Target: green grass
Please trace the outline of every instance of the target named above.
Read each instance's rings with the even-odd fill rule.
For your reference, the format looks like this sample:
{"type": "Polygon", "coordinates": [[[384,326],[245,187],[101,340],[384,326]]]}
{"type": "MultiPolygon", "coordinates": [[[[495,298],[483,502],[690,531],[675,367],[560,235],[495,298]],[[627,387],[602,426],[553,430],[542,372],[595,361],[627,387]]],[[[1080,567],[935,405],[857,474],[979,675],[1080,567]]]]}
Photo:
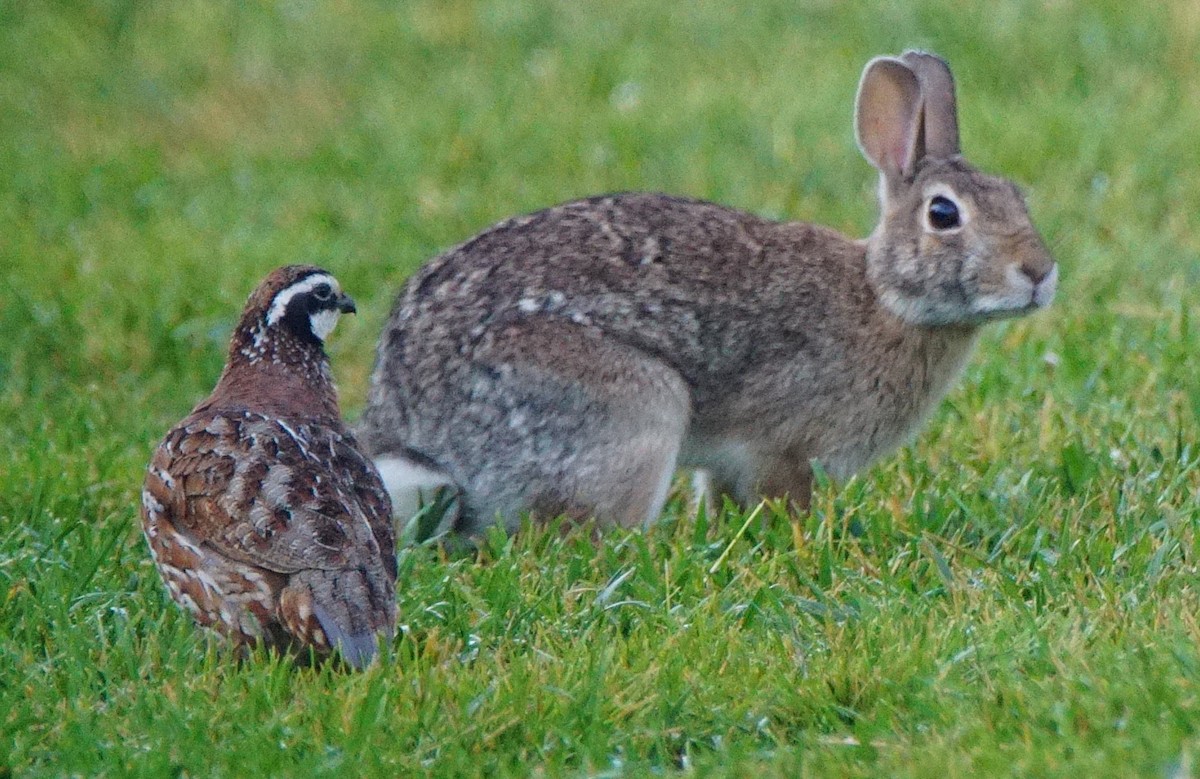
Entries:
{"type": "Polygon", "coordinates": [[[536,2],[32,2],[0,0],[0,498],[0,775],[636,775],[677,771],[734,776],[1192,776],[1200,757],[1200,446],[1197,442],[1200,262],[1200,15],[1194,2],[792,3],[536,2]],[[386,661],[361,674],[293,667],[263,654],[239,663],[169,603],[138,533],[136,510],[143,467],[158,437],[212,387],[244,296],[271,267],[313,261],[334,270],[363,312],[334,335],[331,351],[348,415],[361,411],[375,338],[399,283],[426,258],[501,217],[602,190],[653,189],[713,199],[766,215],[820,221],[862,236],[872,228],[874,179],[852,144],[851,100],[866,59],[914,45],[943,52],[958,72],[964,148],[977,165],[1018,179],[1064,270],[1060,298],[1049,313],[990,328],[964,378],[914,444],[846,485],[821,485],[811,515],[794,528],[776,512],[767,530],[733,511],[694,520],[674,501],[663,524],[644,534],[529,533],[490,538],[478,557],[446,558],[427,546],[401,551],[401,632],[386,661]]]}

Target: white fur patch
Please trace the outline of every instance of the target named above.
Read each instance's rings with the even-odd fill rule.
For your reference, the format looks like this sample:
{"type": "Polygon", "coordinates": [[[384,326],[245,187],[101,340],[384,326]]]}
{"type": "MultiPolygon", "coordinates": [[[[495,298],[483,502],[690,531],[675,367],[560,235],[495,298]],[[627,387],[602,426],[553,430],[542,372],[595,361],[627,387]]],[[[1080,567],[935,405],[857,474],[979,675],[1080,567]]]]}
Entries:
{"type": "Polygon", "coordinates": [[[1005,287],[1002,291],[978,296],[971,303],[971,310],[979,314],[993,314],[1019,310],[1033,303],[1034,285],[1031,279],[1021,271],[1020,267],[1015,263],[1007,266],[1004,272],[1005,287]]]}
{"type": "Polygon", "coordinates": [[[266,320],[269,325],[274,325],[286,314],[287,306],[296,295],[308,293],[323,284],[329,286],[335,296],[341,291],[336,279],[327,274],[318,273],[306,277],[282,290],[275,296],[269,309],[266,320]]]}
{"type": "Polygon", "coordinates": [[[675,474],[675,457],[666,465],[661,472],[642,524],[643,528],[648,528],[657,522],[661,515],[675,474]]]}
{"type": "Polygon", "coordinates": [[[1046,307],[1052,302],[1055,296],[1059,274],[1057,262],[1052,268],[1049,274],[1044,278],[1035,286],[1033,294],[1033,302],[1040,307],[1046,307]]]}
{"type": "Polygon", "coordinates": [[[678,462],[681,467],[690,467],[710,471],[729,481],[735,481],[752,470],[753,460],[750,446],[743,441],[730,438],[689,438],[684,441],[683,447],[678,457],[678,462]]]}
{"type": "Polygon", "coordinates": [[[374,461],[392,501],[393,515],[406,521],[417,513],[424,501],[432,497],[435,490],[441,487],[454,485],[451,478],[443,472],[423,466],[403,457],[382,457],[374,461]]]}
{"type": "Polygon", "coordinates": [[[1005,270],[1006,289],[1001,292],[977,297],[972,304],[972,310],[977,313],[992,314],[1025,310],[1032,307],[1041,308],[1049,305],[1055,295],[1058,277],[1058,267],[1056,263],[1050,273],[1036,284],[1023,272],[1017,264],[1011,264],[1005,270]]]}
{"type": "MultiPolygon", "coordinates": [[[[919,296],[914,297],[906,296],[895,290],[883,290],[880,295],[880,303],[890,312],[906,322],[930,326],[945,325],[963,320],[964,309],[957,303],[937,300],[919,296]]],[[[973,313],[985,313],[983,312],[972,307],[973,313]]]]}

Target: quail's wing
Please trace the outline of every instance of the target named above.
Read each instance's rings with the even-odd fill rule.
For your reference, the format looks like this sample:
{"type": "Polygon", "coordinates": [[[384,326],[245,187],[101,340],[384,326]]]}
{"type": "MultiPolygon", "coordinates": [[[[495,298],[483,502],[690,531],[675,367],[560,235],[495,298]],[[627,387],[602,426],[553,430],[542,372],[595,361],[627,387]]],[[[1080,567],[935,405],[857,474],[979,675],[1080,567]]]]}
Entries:
{"type": "Polygon", "coordinates": [[[160,483],[151,492],[167,492],[159,501],[166,507],[173,523],[196,542],[207,544],[228,557],[285,574],[308,568],[334,570],[356,567],[362,555],[379,546],[356,495],[349,493],[331,471],[329,457],[335,449],[331,434],[306,426],[291,427],[285,423],[250,412],[226,411],[191,417],[168,434],[151,463],[151,480],[160,483]]]}
{"type": "Polygon", "coordinates": [[[394,579],[396,573],[395,542],[391,500],[374,463],[361,452],[352,434],[346,432],[334,440],[334,470],[343,490],[350,492],[355,496],[378,545],[385,564],[394,579]]]}

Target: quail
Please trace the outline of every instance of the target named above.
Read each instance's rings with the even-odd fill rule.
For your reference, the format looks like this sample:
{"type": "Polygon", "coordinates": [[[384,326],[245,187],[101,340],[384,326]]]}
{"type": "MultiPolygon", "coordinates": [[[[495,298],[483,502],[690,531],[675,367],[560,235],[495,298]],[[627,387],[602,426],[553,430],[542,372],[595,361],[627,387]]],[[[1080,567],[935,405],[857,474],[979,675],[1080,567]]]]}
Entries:
{"type": "Polygon", "coordinates": [[[336,650],[352,667],[363,667],[375,657],[378,639],[394,635],[396,563],[389,497],[372,462],[361,453],[341,418],[324,343],[342,313],[355,313],[355,306],[333,276],[318,267],[294,265],[276,269],[251,294],[231,339],[227,363],[212,393],[165,436],[149,463],[142,495],[143,530],[155,563],[173,599],[197,620],[241,646],[262,644],[295,654],[325,656],[336,650]]]}

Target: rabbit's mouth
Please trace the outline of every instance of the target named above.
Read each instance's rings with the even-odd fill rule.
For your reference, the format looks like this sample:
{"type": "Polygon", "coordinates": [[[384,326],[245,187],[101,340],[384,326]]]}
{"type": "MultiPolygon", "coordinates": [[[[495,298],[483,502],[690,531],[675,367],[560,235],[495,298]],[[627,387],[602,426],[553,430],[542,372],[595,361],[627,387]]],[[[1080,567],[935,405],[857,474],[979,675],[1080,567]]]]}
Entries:
{"type": "Polygon", "coordinates": [[[1017,264],[1011,265],[1006,269],[1006,288],[998,293],[981,295],[974,300],[972,308],[974,314],[984,320],[998,319],[1022,316],[1049,306],[1055,297],[1058,279],[1058,267],[1056,263],[1050,266],[1049,272],[1037,273],[1017,264]]]}
{"type": "Polygon", "coordinates": [[[1059,271],[1057,263],[1055,263],[1049,273],[1042,280],[1035,284],[1032,297],[1033,308],[1043,308],[1048,306],[1053,300],[1055,296],[1057,288],[1059,271]]]}

